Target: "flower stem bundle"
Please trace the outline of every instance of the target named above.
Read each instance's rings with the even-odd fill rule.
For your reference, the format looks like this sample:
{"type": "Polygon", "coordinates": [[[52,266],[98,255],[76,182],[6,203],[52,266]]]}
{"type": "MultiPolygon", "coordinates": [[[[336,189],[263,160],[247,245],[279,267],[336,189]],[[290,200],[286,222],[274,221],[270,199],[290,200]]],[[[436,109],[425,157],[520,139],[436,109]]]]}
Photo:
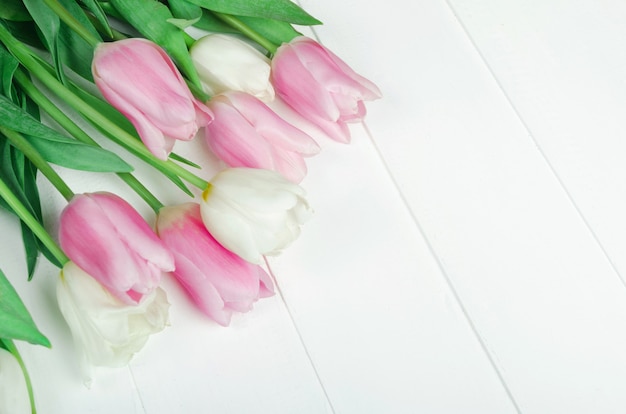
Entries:
{"type": "MultiPolygon", "coordinates": [[[[295,27],[322,23],[290,0],[169,1],[145,0],[80,1],[76,0],[9,0],[0,13],[0,206],[20,219],[29,278],[34,275],[40,253],[59,268],[57,294],[60,310],[72,332],[87,382],[91,380],[96,366],[125,366],[151,335],[167,326],[169,303],[160,283],[162,274],[171,273],[206,317],[226,327],[235,313],[249,312],[258,299],[274,295],[274,283],[263,266],[265,255],[279,255],[300,236],[301,228],[312,214],[302,183],[307,173],[305,158],[317,155],[323,147],[299,124],[308,124],[334,142],[350,142],[349,123],[360,121],[366,114],[364,102],[381,97],[379,89],[318,42],[303,36],[295,27]],[[119,195],[96,187],[76,194],[63,178],[70,170],[116,175],[150,207],[155,216],[145,217],[119,195]],[[218,161],[216,175],[206,176],[210,160],[182,158],[175,150],[199,139],[218,161]],[[39,198],[40,185],[51,185],[67,203],[61,211],[44,211],[39,198]],[[127,157],[146,163],[160,184],[150,189],[127,157]],[[155,195],[161,186],[160,179],[181,189],[174,204],[163,202],[155,195]],[[43,216],[58,219],[58,234],[51,234],[43,216]],[[287,120],[275,108],[287,106],[297,121],[287,120]]],[[[0,296],[12,299],[16,314],[0,314],[12,329],[0,329],[0,348],[9,351],[24,370],[30,405],[35,413],[35,400],[23,363],[10,341],[19,339],[49,347],[47,339],[40,333],[6,277],[0,271],[0,296]]]]}

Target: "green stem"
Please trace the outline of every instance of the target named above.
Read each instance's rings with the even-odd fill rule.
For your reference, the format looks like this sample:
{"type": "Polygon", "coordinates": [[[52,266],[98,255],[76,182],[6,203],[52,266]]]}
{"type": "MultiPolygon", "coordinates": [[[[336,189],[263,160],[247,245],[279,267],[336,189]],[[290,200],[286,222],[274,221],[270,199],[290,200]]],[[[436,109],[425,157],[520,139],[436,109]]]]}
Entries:
{"type": "Polygon", "coordinates": [[[52,9],[57,16],[65,23],[88,43],[94,47],[102,41],[95,36],[86,28],[72,15],[69,12],[58,0],[43,0],[46,5],[52,9]]]}
{"type": "Polygon", "coordinates": [[[195,43],[196,39],[195,39],[187,33],[183,31],[181,31],[184,37],[185,43],[188,49],[195,43]]]}
{"type": "Polygon", "coordinates": [[[158,159],[138,140],[79,97],[59,81],[44,68],[24,45],[12,36],[4,26],[0,25],[0,40],[18,60],[25,67],[54,93],[76,111],[84,116],[91,122],[101,127],[109,132],[109,137],[114,141],[139,157],[161,171],[166,171],[176,175],[202,190],[206,187],[207,181],[197,176],[171,161],[158,159]]]}
{"type": "MultiPolygon", "coordinates": [[[[99,144],[85,132],[37,88],[22,71],[15,71],[14,78],[28,96],[44,110],[55,121],[76,139],[90,145],[99,146],[99,144]]],[[[121,179],[139,195],[156,213],[164,206],[136,177],[129,173],[117,173],[118,177],[121,179]]]]}
{"type": "Polygon", "coordinates": [[[14,356],[18,363],[23,373],[26,384],[27,390],[29,395],[29,399],[31,408],[31,414],[36,414],[36,409],[34,397],[34,392],[29,374],[25,364],[17,348],[12,340],[3,339],[2,343],[10,353],[14,356]]]}
{"type": "Polygon", "coordinates": [[[278,46],[270,41],[254,30],[247,25],[235,16],[212,11],[214,15],[225,23],[241,32],[243,34],[263,47],[269,52],[273,55],[277,51],[278,46]]]}
{"type": "Polygon", "coordinates": [[[63,196],[68,201],[75,195],[69,187],[50,165],[41,155],[37,149],[20,133],[0,126],[0,132],[7,137],[9,141],[29,159],[44,175],[63,196]]]}
{"type": "Polygon", "coordinates": [[[45,229],[42,224],[38,221],[25,205],[20,201],[2,179],[0,179],[0,195],[18,216],[30,229],[48,249],[62,266],[69,262],[69,259],[45,229]]]}

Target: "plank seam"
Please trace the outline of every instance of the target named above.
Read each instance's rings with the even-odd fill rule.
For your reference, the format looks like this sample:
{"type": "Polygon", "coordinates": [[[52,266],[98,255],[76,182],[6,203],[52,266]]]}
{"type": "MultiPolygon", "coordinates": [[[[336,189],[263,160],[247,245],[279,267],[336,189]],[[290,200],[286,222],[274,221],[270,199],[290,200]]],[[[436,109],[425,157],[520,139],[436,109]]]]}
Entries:
{"type": "Polygon", "coordinates": [[[523,414],[502,373],[478,329],[474,323],[450,277],[436,252],[421,223],[411,208],[407,200],[375,141],[371,132],[363,120],[362,124],[380,160],[395,188],[401,200],[408,212],[418,231],[424,240],[428,250],[435,261],[437,267],[460,310],[462,315],[496,375],[507,397],[510,401],[514,409],[517,414],[523,414]]]}
{"type": "Polygon", "coordinates": [[[533,133],[530,127],[523,117],[492,68],[465,26],[451,4],[450,0],[446,0],[447,5],[464,32],[482,62],[485,66],[513,112],[531,140],[541,158],[548,168],[574,209],[576,214],[582,222],[596,244],[600,249],[605,259],[623,287],[626,288],[626,281],[612,259],[588,220],[585,216],[566,185],[533,133]]]}
{"type": "Polygon", "coordinates": [[[332,414],[335,414],[335,410],[325,386],[317,369],[306,345],[305,344],[304,339],[296,323],[291,310],[284,296],[277,279],[269,262],[266,257],[264,257],[265,263],[269,273],[274,283],[276,290],[281,301],[285,307],[291,323],[296,333],[307,358],[325,398],[332,414]]]}

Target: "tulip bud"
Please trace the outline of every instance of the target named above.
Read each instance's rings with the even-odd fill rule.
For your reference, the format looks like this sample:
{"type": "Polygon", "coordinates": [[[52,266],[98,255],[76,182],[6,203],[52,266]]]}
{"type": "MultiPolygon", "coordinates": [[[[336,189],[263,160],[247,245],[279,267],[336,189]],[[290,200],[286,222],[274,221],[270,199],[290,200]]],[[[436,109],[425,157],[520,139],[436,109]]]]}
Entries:
{"type": "Polygon", "coordinates": [[[269,80],[270,72],[270,60],[251,45],[233,36],[221,34],[212,34],[203,37],[196,41],[190,50],[190,56],[208,94],[213,95],[228,91],[240,91],[248,93],[264,101],[268,102],[274,99],[274,90],[269,80]]]}
{"type": "Polygon", "coordinates": [[[261,264],[263,255],[277,255],[300,235],[300,227],[310,216],[312,212],[305,198],[304,188],[287,180],[281,175],[273,171],[247,168],[231,168],[222,171],[213,178],[202,195],[201,212],[203,222],[210,233],[225,247],[251,263],[261,264]]]}
{"type": "Polygon", "coordinates": [[[205,130],[206,141],[213,152],[229,166],[259,168],[277,171],[293,182],[300,182],[306,174],[307,169],[303,157],[317,154],[320,150],[318,144],[309,136],[284,120],[258,99],[250,95],[239,92],[228,92],[212,98],[208,105],[215,115],[215,119],[205,130]]]}
{"type": "Polygon", "coordinates": [[[204,126],[212,120],[212,114],[203,104],[194,98],[178,70],[166,52],[157,45],[145,39],[131,38],[114,42],[102,43],[96,47],[92,64],[92,70],[95,82],[105,99],[129,119],[136,129],[147,148],[158,158],[166,160],[173,147],[175,140],[192,140],[200,127],[204,126]]]}
{"type": "Polygon", "coordinates": [[[7,414],[30,414],[32,412],[26,381],[22,369],[14,356],[4,348],[0,348],[0,413],[7,414]]]}
{"type": "Polygon", "coordinates": [[[88,381],[91,379],[92,366],[120,367],[126,365],[135,353],[142,349],[150,335],[163,330],[168,322],[168,313],[169,305],[164,291],[159,288],[146,295],[138,305],[127,305],[110,294],[102,285],[72,262],[68,262],[62,270],[57,286],[57,300],[61,312],[71,330],[74,341],[81,355],[81,364],[88,381]]]}
{"type": "Polygon", "coordinates": [[[141,301],[143,296],[151,293],[159,283],[162,272],[168,272],[174,270],[174,260],[172,255],[146,222],[126,201],[111,193],[99,192],[75,195],[61,214],[59,222],[59,240],[62,248],[70,259],[108,289],[123,302],[133,304],[141,301]]]}
{"type": "Polygon", "coordinates": [[[318,126],[332,138],[340,142],[349,143],[350,133],[346,123],[359,121],[367,114],[363,101],[376,99],[382,97],[378,87],[370,81],[354,72],[347,64],[329,50],[313,40],[301,35],[279,47],[272,61],[272,81],[278,95],[298,113],[318,126]]]}
{"type": "Polygon", "coordinates": [[[228,326],[233,312],[247,312],[260,297],[267,297],[273,295],[273,284],[269,276],[260,266],[249,263],[220,245],[206,229],[201,219],[200,206],[194,202],[181,205],[162,208],[159,213],[156,226],[158,234],[174,255],[176,263],[175,277],[187,291],[199,308],[207,315],[221,325],[228,326]]]}

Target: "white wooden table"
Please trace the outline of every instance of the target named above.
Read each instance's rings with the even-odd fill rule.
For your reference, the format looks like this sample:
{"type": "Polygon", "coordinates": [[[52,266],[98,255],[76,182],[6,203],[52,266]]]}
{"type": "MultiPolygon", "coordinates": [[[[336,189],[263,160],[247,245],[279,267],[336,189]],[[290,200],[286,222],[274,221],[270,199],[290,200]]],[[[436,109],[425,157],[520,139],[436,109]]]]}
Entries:
{"type": "MultiPolygon", "coordinates": [[[[42,331],[53,341],[52,350],[20,344],[31,374],[41,414],[95,413],[372,414],[426,413],[535,414],[626,413],[626,49],[626,3],[621,0],[389,0],[385,2],[306,0],[301,5],[326,24],[314,30],[320,40],[381,88],[385,98],[370,105],[365,124],[353,125],[353,144],[343,145],[321,138],[322,153],[309,161],[310,175],[303,182],[316,213],[297,242],[281,256],[269,261],[281,293],[257,303],[252,312],[234,317],[231,327],[222,328],[203,317],[169,277],[163,281],[171,302],[171,327],[154,336],[126,370],[102,370],[90,390],[82,384],[70,334],[56,307],[54,289],[57,270],[43,260],[32,282],[26,283],[17,223],[5,213],[0,214],[2,267],[15,284],[42,331]]],[[[113,177],[61,171],[76,191],[112,189],[142,209],[141,202],[113,177]]],[[[42,190],[51,231],[63,201],[52,190],[42,190]]],[[[181,201],[181,193],[164,186],[158,194],[168,202],[181,201]]],[[[138,167],[149,184],[150,174],[138,167]]]]}

